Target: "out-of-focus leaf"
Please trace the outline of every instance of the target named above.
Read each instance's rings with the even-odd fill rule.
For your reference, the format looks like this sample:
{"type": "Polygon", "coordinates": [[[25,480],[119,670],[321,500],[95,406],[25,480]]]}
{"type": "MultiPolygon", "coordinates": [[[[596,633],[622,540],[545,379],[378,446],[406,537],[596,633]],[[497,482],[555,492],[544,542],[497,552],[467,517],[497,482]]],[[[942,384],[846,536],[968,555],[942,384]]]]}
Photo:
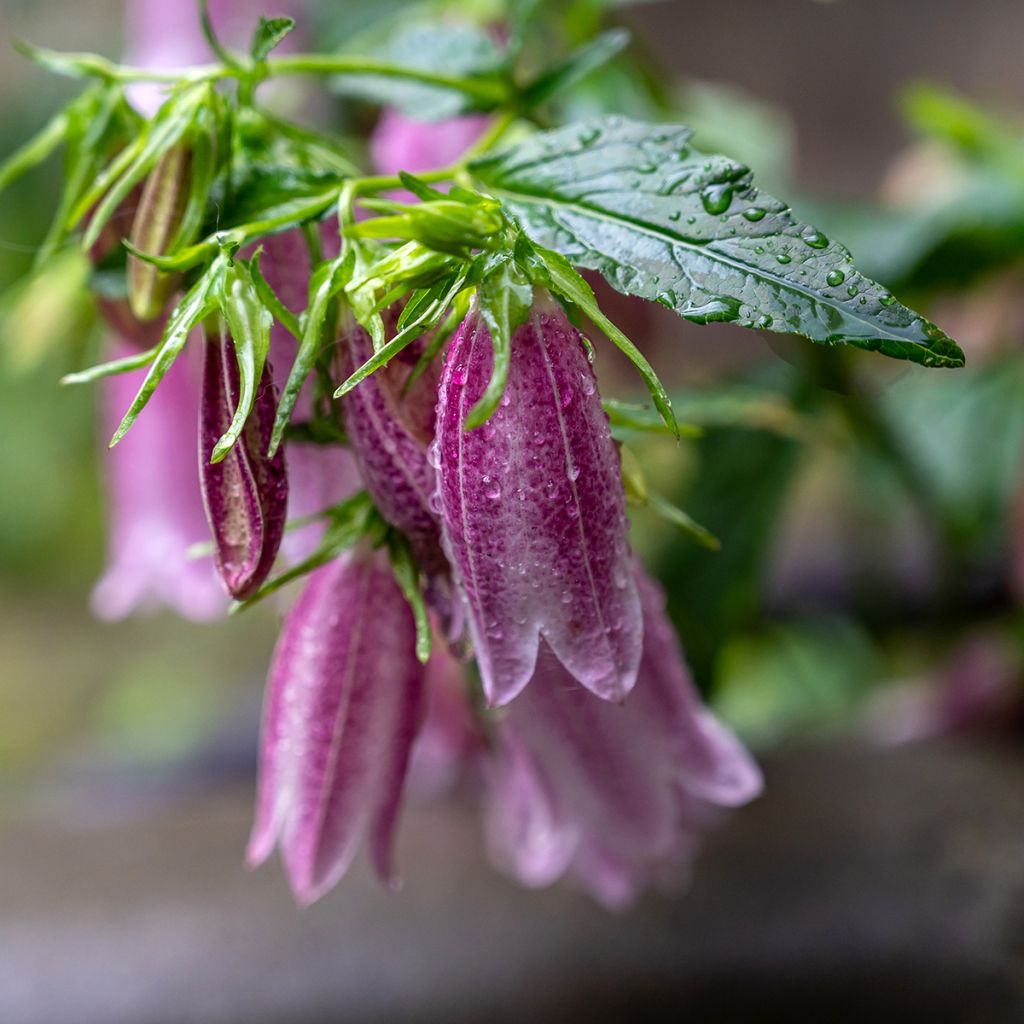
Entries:
{"type": "MultiPolygon", "coordinates": [[[[375,57],[398,65],[455,76],[481,76],[499,73],[503,56],[486,30],[464,22],[413,21],[400,27],[374,51],[361,50],[359,55],[375,57]]],[[[422,120],[440,120],[474,108],[471,99],[452,90],[375,75],[341,75],[333,80],[332,87],[340,93],[397,108],[407,115],[422,120]]]]}
{"type": "Polygon", "coordinates": [[[795,736],[839,732],[848,724],[851,715],[877,681],[881,670],[877,653],[869,638],[850,620],[830,617],[777,625],[755,634],[738,637],[727,643],[722,653],[716,689],[716,708],[750,743],[769,745],[795,736]]]}

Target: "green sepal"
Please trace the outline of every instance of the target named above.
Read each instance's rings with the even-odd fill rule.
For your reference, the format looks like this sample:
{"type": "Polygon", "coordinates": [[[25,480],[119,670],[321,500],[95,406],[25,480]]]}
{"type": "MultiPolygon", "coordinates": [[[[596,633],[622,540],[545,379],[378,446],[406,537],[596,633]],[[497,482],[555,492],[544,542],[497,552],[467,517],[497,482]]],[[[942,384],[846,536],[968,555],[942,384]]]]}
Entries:
{"type": "Polygon", "coordinates": [[[385,365],[414,340],[437,325],[443,317],[458,293],[465,287],[469,272],[468,268],[464,267],[450,277],[436,283],[433,288],[433,298],[424,305],[420,313],[400,330],[389,343],[376,352],[360,367],[351,374],[334,393],[335,398],[341,398],[368,376],[385,365]]]}
{"type": "Polygon", "coordinates": [[[268,453],[272,457],[278,449],[300,393],[319,356],[323,342],[323,334],[331,302],[344,286],[347,257],[343,254],[333,260],[323,263],[314,271],[310,281],[308,307],[300,321],[301,335],[295,358],[287,381],[281,394],[268,453]]]}
{"type": "Polygon", "coordinates": [[[558,253],[520,239],[517,245],[517,257],[528,269],[533,279],[576,307],[606,335],[634,365],[646,384],[656,408],[673,435],[678,437],[678,428],[669,396],[653,368],[637,347],[601,312],[591,288],[565,257],[558,253]]]}
{"type": "Polygon", "coordinates": [[[471,430],[484,424],[496,410],[504,393],[509,373],[512,337],[516,329],[527,320],[533,301],[533,285],[509,253],[503,253],[485,274],[476,289],[477,308],[488,327],[493,347],[493,368],[486,390],[466,416],[464,430],[471,430]]]}
{"type": "Polygon", "coordinates": [[[295,26],[295,20],[290,17],[280,17],[268,18],[261,15],[250,48],[250,53],[253,59],[258,62],[264,61],[269,55],[291,32],[295,26]]]}
{"type": "Polygon", "coordinates": [[[242,602],[237,602],[230,607],[231,614],[244,610],[296,579],[308,574],[331,561],[353,546],[372,529],[377,529],[379,517],[366,491],[360,491],[342,503],[324,511],[323,517],[328,519],[328,524],[314,552],[305,559],[264,584],[252,597],[242,602]]]}
{"type": "Polygon", "coordinates": [[[221,280],[226,271],[228,257],[223,254],[218,257],[175,306],[168,319],[160,346],[139,391],[110,441],[110,447],[116,445],[131,427],[161,381],[184,347],[190,332],[199,323],[217,309],[218,295],[221,280]]]}
{"type": "Polygon", "coordinates": [[[223,460],[236,442],[254,405],[269,350],[270,334],[273,318],[262,302],[252,280],[248,264],[241,260],[235,260],[226,267],[217,287],[217,302],[235,351],[239,373],[239,400],[232,421],[227,430],[214,447],[210,461],[215,464],[223,460]]]}
{"type": "Polygon", "coordinates": [[[73,385],[92,382],[107,377],[140,369],[151,364],[160,352],[161,345],[157,344],[151,348],[119,359],[102,363],[83,370],[66,374],[60,380],[61,385],[73,385]]]}
{"type": "Polygon", "coordinates": [[[421,664],[426,664],[431,654],[432,638],[428,610],[420,584],[420,571],[408,542],[404,536],[391,528],[387,533],[386,543],[391,567],[398,585],[410,607],[414,617],[416,629],[416,655],[421,664]]]}
{"type": "Polygon", "coordinates": [[[284,305],[262,273],[259,263],[262,249],[256,251],[250,260],[249,269],[252,281],[260,300],[273,316],[297,341],[301,341],[302,332],[299,318],[289,309],[284,305]]]}

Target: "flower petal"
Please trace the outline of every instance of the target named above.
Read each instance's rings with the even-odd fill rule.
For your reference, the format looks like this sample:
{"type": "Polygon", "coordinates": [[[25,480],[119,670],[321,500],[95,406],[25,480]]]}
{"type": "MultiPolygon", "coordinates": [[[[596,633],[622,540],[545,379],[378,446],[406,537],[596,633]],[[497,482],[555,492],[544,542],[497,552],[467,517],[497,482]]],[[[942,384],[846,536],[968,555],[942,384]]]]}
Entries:
{"type": "Polygon", "coordinates": [[[337,560],[316,571],[286,618],[268,683],[261,752],[261,773],[255,825],[247,854],[250,864],[260,863],[279,840],[293,891],[300,903],[312,903],[332,887],[347,870],[362,842],[368,839],[376,869],[386,880],[391,878],[391,841],[411,746],[422,715],[423,669],[415,657],[415,623],[383,554],[363,551],[352,558],[337,560]]]}
{"type": "Polygon", "coordinates": [[[633,686],[641,653],[642,619],[626,538],[627,528],[619,459],[580,335],[550,299],[542,299],[513,337],[508,383],[502,403],[488,423],[467,433],[463,422],[489,382],[493,358],[489,333],[481,318],[471,313],[453,341],[439,386],[436,457],[439,467],[438,499],[446,549],[469,607],[469,622],[486,695],[493,705],[513,699],[533,674],[539,636],[543,636],[569,673],[602,698],[621,700],[633,686]]]}

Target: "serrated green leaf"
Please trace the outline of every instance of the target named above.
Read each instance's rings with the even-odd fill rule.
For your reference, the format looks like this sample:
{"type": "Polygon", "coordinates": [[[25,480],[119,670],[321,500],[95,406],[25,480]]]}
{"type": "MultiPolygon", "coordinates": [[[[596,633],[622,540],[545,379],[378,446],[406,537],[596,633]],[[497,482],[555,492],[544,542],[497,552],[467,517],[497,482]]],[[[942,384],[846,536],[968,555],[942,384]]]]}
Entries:
{"type": "Polygon", "coordinates": [[[221,279],[217,295],[218,303],[234,348],[239,371],[239,401],[229,427],[215,445],[211,457],[211,464],[222,461],[237,441],[252,410],[261,380],[269,349],[273,317],[263,304],[253,283],[248,266],[244,261],[236,260],[226,268],[221,279]]]}
{"type": "Polygon", "coordinates": [[[469,430],[481,426],[493,415],[504,393],[510,366],[512,336],[516,329],[527,320],[533,300],[533,286],[523,271],[511,257],[501,260],[477,285],[476,299],[479,312],[488,326],[493,348],[493,365],[491,377],[484,393],[467,415],[464,429],[469,430]]]}
{"type": "Polygon", "coordinates": [[[501,201],[534,240],[555,250],[577,266],[598,270],[617,291],[660,302],[695,323],[724,322],[801,335],[825,345],[848,344],[928,365],[962,366],[964,355],[952,339],[857,271],[846,248],[797,220],[785,204],[755,190],[748,169],[725,158],[702,154],[689,146],[690,130],[677,125],[653,125],[611,116],[538,134],[503,152],[478,159],[469,166],[474,177],[501,201]]]}
{"type": "Polygon", "coordinates": [[[110,441],[110,447],[116,445],[131,427],[161,381],[184,347],[191,329],[217,309],[217,296],[221,281],[226,269],[226,257],[219,256],[181,299],[169,316],[161,343],[148,372],[139,391],[110,441]]]}
{"type": "Polygon", "coordinates": [[[519,245],[517,255],[525,260],[534,279],[576,307],[586,316],[624,353],[641,375],[664,422],[674,435],[678,436],[678,427],[667,392],[651,365],[635,345],[603,314],[589,285],[561,254],[537,245],[519,245]]]}
{"type": "Polygon", "coordinates": [[[261,16],[250,47],[250,53],[254,60],[259,61],[265,60],[272,50],[278,46],[295,27],[295,19],[288,17],[282,17],[268,18],[261,16]]]}
{"type": "Polygon", "coordinates": [[[612,59],[630,43],[630,33],[623,29],[612,29],[597,36],[542,73],[523,91],[522,101],[526,109],[540,105],[559,92],[570,87],[612,59]]]}
{"type": "Polygon", "coordinates": [[[416,629],[416,652],[418,660],[425,665],[431,654],[432,640],[428,610],[419,580],[419,569],[407,540],[395,530],[388,530],[387,545],[391,567],[397,583],[413,613],[416,629]]]}

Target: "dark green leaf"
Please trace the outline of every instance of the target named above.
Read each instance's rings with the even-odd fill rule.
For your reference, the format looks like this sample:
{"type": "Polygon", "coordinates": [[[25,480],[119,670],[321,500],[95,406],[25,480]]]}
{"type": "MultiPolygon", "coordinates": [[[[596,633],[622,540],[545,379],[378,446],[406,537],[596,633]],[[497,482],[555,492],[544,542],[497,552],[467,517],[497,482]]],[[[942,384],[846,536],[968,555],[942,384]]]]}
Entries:
{"type": "Polygon", "coordinates": [[[598,270],[619,292],[658,301],[698,324],[718,321],[803,335],[821,344],[848,344],[929,365],[962,366],[964,356],[953,340],[855,269],[847,249],[796,219],[786,205],[754,189],[748,169],[725,158],[701,154],[689,145],[690,130],[676,125],[653,125],[612,117],[538,134],[510,149],[471,163],[473,176],[501,200],[535,240],[558,251],[575,265],[598,270]]]}

